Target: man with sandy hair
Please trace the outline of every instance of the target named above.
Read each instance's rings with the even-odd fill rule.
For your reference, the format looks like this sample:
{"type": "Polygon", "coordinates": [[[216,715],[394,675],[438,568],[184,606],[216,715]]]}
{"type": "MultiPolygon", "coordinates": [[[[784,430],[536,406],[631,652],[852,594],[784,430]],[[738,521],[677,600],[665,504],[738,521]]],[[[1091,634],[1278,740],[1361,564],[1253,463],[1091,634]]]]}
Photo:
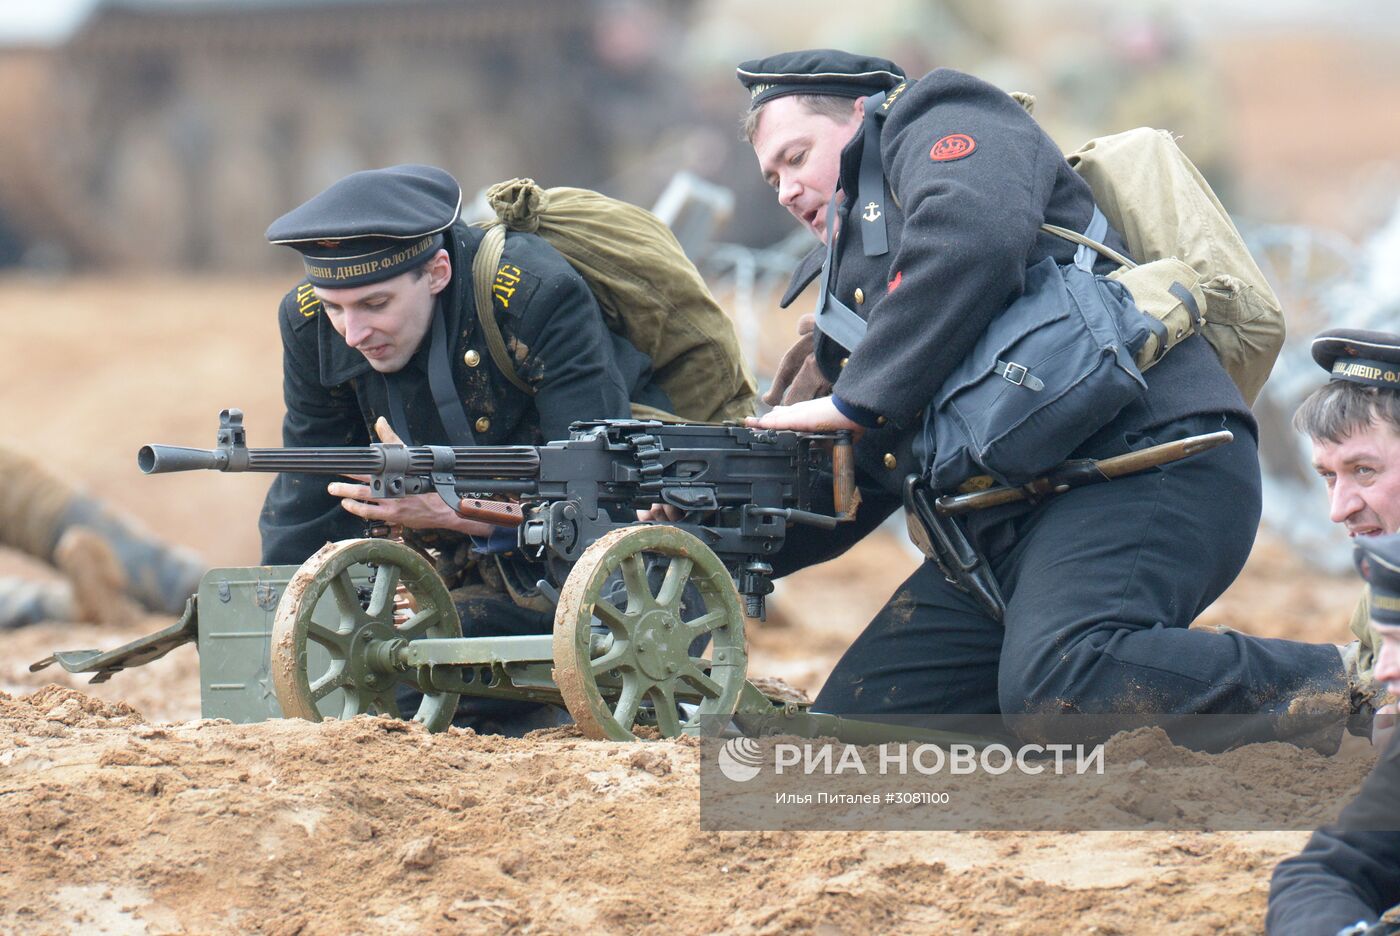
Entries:
{"type": "MultiPolygon", "coordinates": [[[[1331,374],[1331,380],[1308,396],[1294,415],[1294,427],[1312,441],[1314,467],[1327,485],[1331,521],[1345,526],[1350,537],[1372,537],[1400,533],[1400,334],[1337,328],[1317,335],[1312,344],[1313,359],[1331,374]]],[[[1360,643],[1351,649],[1349,664],[1365,675],[1374,668],[1378,643],[1374,630],[1369,626],[1368,595],[1364,593],[1350,624],[1360,643]]]]}

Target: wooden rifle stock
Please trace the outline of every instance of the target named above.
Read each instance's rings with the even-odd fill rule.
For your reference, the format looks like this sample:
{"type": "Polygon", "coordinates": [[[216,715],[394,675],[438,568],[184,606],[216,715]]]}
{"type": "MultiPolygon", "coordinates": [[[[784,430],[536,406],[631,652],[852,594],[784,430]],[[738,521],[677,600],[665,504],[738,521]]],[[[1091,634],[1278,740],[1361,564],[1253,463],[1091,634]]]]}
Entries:
{"type": "Polygon", "coordinates": [[[1206,451],[1233,441],[1233,435],[1228,429],[1160,444],[1148,448],[1101,460],[1081,459],[1065,462],[1046,475],[1019,486],[1001,486],[974,493],[940,496],[934,507],[940,515],[951,516],[1027,500],[1034,501],[1066,492],[1073,488],[1134,474],[1206,451]]]}

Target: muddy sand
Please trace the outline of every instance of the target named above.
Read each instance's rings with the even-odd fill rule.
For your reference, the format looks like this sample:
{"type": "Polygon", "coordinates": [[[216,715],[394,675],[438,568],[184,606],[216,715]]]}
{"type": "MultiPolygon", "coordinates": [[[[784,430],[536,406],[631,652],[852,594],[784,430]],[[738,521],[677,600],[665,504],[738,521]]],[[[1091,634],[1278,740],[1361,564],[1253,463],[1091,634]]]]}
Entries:
{"type": "MultiPolygon", "coordinates": [[[[455,730],[432,736],[407,723],[365,718],[343,723],[272,722],[242,726],[199,719],[197,656],[191,647],[97,687],[53,670],[31,675],[26,665],[58,648],[111,647],[170,622],[156,616],[122,629],[52,623],[5,635],[0,687],[0,931],[21,933],[373,933],[484,932],[825,933],[1252,933],[1260,931],[1270,869],[1306,839],[1303,832],[704,832],[699,823],[698,749],[689,742],[593,743],[564,728],[509,741],[455,730]]],[[[274,283],[151,281],[0,282],[0,314],[11,319],[39,306],[62,313],[32,318],[25,354],[13,356],[0,399],[11,441],[64,461],[66,478],[221,565],[256,562],[255,512],[267,479],[212,474],[143,479],[133,457],[142,442],[211,445],[218,408],[235,404],[248,411],[252,445],[275,444],[280,414],[274,283]]],[[[780,582],[768,624],[752,629],[752,672],[781,678],[813,693],[847,643],[916,562],[897,535],[876,535],[836,563],[780,582]]],[[[1318,574],[1265,534],[1242,578],[1202,620],[1261,634],[1340,642],[1357,586],[1318,574]]],[[[1121,766],[1171,748],[1161,739],[1135,739],[1109,758],[1121,766]]],[[[1317,759],[1318,800],[1352,776],[1317,759]]],[[[22,556],[0,555],[0,574],[53,575],[22,556]]],[[[1246,790],[1209,790],[1225,802],[1246,790]]],[[[1150,825],[1151,800],[1136,803],[1150,825]]]]}

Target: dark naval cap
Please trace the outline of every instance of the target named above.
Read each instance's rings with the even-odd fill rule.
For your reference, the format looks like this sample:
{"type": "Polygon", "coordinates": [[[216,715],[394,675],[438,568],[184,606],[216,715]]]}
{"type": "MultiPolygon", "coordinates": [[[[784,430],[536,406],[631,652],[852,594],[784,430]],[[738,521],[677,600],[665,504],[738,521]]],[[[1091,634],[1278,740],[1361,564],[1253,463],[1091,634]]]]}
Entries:
{"type": "Polygon", "coordinates": [[[461,204],[461,188],[455,179],[443,169],[421,165],[402,165],[350,174],[272,223],[265,235],[269,242],[288,246],[302,253],[308,280],[313,285],[331,288],[355,287],[391,278],[422,263],[444,244],[443,232],[457,219],[461,204]]]}
{"type": "Polygon", "coordinates": [[[1376,537],[1356,537],[1354,549],[1354,560],[1359,573],[1370,586],[1371,593],[1369,597],[1370,613],[1373,620],[1385,626],[1400,626],[1400,534],[1376,537]]]}
{"type": "Polygon", "coordinates": [[[761,59],[746,61],[738,66],[737,78],[751,93],[750,111],[780,96],[798,94],[828,95],[860,98],[893,88],[906,79],[902,69],[887,59],[859,56],[839,50],[819,49],[781,53],[761,59]]]}
{"type": "Polygon", "coordinates": [[[1312,341],[1311,354],[1316,362],[1331,373],[1331,380],[1352,382],[1400,391],[1400,334],[1352,329],[1333,329],[1321,333],[1312,341]]]}

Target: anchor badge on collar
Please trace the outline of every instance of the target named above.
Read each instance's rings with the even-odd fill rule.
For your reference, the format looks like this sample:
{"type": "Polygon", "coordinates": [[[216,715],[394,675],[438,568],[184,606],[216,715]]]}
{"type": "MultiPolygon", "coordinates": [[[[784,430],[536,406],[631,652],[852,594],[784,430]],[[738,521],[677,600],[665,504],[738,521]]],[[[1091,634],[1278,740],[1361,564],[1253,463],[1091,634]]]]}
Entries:
{"type": "Polygon", "coordinates": [[[881,215],[878,204],[873,201],[866,205],[862,217],[866,222],[873,222],[879,219],[881,215]]]}

